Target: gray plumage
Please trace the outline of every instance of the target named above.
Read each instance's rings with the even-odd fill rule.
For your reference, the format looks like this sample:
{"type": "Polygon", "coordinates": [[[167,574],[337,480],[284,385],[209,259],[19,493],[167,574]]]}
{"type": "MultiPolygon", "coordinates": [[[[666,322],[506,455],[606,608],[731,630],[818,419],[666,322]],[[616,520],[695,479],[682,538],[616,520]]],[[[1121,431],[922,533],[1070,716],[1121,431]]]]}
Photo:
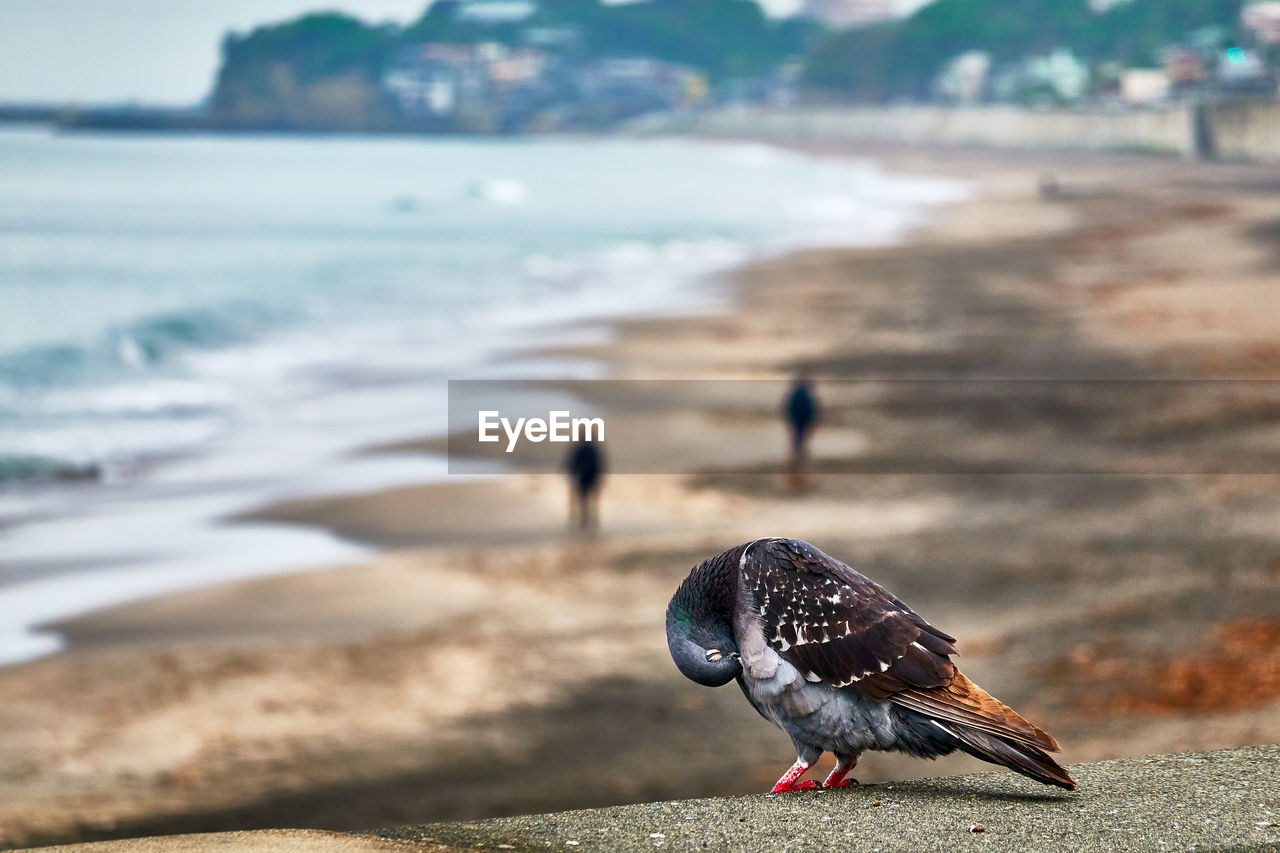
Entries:
{"type": "Polygon", "coordinates": [[[813,786],[795,781],[827,750],[838,756],[837,768],[824,785],[841,785],[863,751],[892,750],[930,759],[960,750],[1046,783],[1074,789],[1073,779],[1046,752],[1059,749],[1054,739],[969,681],[949,659],[956,651],[954,638],[935,628],[879,585],[804,541],[774,538],[753,541],[729,550],[697,566],[673,596],[667,612],[667,634],[672,657],[682,673],[699,684],[717,687],[735,679],[756,711],[785,731],[795,744],[798,760],[773,790],[813,786]]]}

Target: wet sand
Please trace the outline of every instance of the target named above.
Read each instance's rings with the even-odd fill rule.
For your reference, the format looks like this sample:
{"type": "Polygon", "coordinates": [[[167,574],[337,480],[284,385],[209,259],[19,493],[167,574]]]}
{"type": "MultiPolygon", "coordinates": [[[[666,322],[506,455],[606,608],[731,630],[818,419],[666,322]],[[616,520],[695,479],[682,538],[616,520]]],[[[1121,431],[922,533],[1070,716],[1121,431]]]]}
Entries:
{"type": "MultiPolygon", "coordinates": [[[[564,530],[565,492],[557,477],[531,475],[296,502],[262,512],[263,519],[322,526],[387,550],[371,563],[197,590],[89,615],[58,626],[72,642],[67,653],[0,671],[0,842],[13,844],[278,826],[350,829],[766,789],[792,758],[788,739],[754,714],[734,687],[707,691],[683,680],[668,661],[661,619],[669,594],[694,563],[742,540],[773,534],[807,538],[888,586],[932,622],[959,637],[963,671],[1059,737],[1065,762],[1280,741],[1280,662],[1216,674],[1218,694],[1246,700],[1208,703],[1194,664],[1241,635],[1241,623],[1280,620],[1280,396],[1261,383],[1240,394],[1106,385],[1028,395],[1012,412],[1000,389],[904,379],[1280,379],[1280,193],[1263,169],[1134,158],[1064,159],[956,152],[894,153],[895,167],[972,178],[983,191],[898,248],[804,252],[736,272],[736,306],[721,315],[623,322],[613,343],[570,349],[627,378],[784,378],[805,365],[819,378],[827,416],[813,450],[822,473],[800,497],[784,488],[785,437],[769,402],[636,415],[632,452],[664,459],[690,417],[730,418],[741,431],[732,462],[687,475],[613,476],[606,485],[601,536],[587,539],[564,530]],[[1052,168],[1064,192],[1043,200],[1035,187],[1052,168]]],[[[867,754],[857,773],[866,782],[986,769],[968,758],[929,762],[867,754]]]]}

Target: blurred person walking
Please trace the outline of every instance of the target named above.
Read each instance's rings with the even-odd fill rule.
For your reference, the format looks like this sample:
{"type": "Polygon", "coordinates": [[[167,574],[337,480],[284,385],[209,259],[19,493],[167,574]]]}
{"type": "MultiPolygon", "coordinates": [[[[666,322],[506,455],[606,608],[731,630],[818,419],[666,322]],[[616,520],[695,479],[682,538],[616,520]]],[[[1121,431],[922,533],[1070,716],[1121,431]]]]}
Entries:
{"type": "Polygon", "coordinates": [[[571,447],[565,461],[565,469],[570,479],[570,526],[586,531],[593,531],[599,528],[599,512],[598,508],[600,487],[606,467],[603,450],[597,443],[589,441],[579,441],[571,447]]]}
{"type": "Polygon", "coordinates": [[[790,432],[790,456],[788,464],[788,477],[791,489],[795,494],[804,491],[807,485],[808,443],[820,417],[819,403],[813,391],[811,379],[803,372],[797,375],[783,403],[783,412],[790,432]]]}

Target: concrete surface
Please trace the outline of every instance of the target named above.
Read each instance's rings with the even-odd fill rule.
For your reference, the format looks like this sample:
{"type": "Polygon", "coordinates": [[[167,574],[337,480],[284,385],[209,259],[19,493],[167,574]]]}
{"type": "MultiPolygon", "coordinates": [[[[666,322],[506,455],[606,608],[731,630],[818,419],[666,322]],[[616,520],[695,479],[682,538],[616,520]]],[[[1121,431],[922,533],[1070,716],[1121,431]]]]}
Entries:
{"type": "Polygon", "coordinates": [[[422,849],[420,845],[395,842],[369,835],[357,836],[345,833],[313,830],[283,830],[273,830],[196,834],[130,839],[40,848],[44,851],[58,851],[62,853],[172,853],[299,853],[385,853],[397,851],[408,853],[422,849]]]}
{"type": "Polygon", "coordinates": [[[467,823],[438,824],[381,831],[384,837],[470,849],[547,849],[580,851],[725,850],[759,851],[1036,850],[1275,850],[1280,851],[1280,746],[1270,745],[1223,751],[1120,760],[1070,767],[1080,786],[1076,792],[1059,791],[1006,772],[810,792],[646,804],[467,823]]]}
{"type": "Polygon", "coordinates": [[[1231,750],[1129,759],[1069,767],[1081,786],[1075,793],[1047,787],[1007,772],[784,794],[655,803],[462,823],[446,823],[388,829],[366,834],[281,830],[149,838],[47,848],[82,853],[187,853],[243,851],[314,851],[320,853],[372,853],[376,851],[473,850],[650,851],[657,849],[707,851],[986,851],[1069,850],[1075,853],[1094,851],[1280,851],[1280,744],[1231,750]]]}

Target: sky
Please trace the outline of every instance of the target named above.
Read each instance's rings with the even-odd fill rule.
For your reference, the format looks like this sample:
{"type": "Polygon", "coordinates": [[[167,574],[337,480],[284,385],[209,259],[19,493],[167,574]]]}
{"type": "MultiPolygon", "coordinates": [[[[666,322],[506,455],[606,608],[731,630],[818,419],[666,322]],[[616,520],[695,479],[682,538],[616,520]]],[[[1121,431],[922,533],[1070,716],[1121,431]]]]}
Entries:
{"type": "Polygon", "coordinates": [[[415,19],[427,6],[427,0],[0,0],[0,101],[101,103],[129,101],[177,105],[194,104],[209,93],[218,64],[220,40],[229,29],[245,30],[262,23],[284,19],[319,8],[340,9],[371,21],[415,19]]]}
{"type": "MultiPolygon", "coordinates": [[[[429,0],[0,0],[0,102],[109,103],[134,102],[157,105],[193,105],[209,93],[219,60],[219,43],[227,30],[243,30],[318,9],[337,9],[371,21],[406,21],[418,18],[429,0]]],[[[801,0],[761,0],[770,14],[788,14],[798,6],[801,0]]]]}

